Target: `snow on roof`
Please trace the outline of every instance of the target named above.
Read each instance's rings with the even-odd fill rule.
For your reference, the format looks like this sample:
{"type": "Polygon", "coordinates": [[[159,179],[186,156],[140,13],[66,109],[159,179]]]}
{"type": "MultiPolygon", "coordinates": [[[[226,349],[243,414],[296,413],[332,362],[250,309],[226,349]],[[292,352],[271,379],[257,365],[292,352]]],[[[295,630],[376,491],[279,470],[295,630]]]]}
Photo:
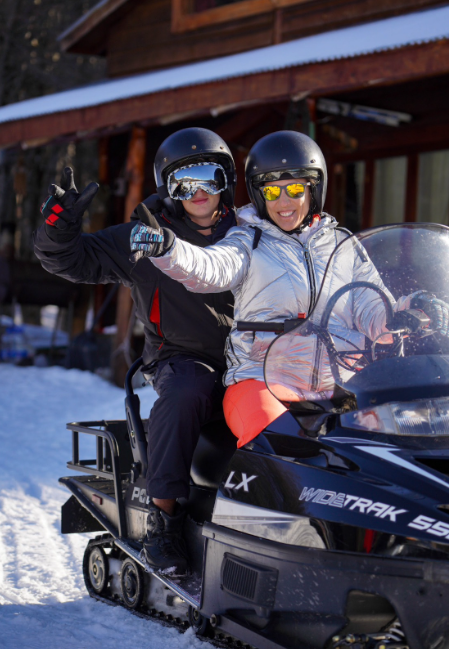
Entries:
{"type": "Polygon", "coordinates": [[[445,6],[323,33],[283,43],[232,55],[172,68],[115,79],[7,105],[0,108],[0,123],[93,106],[167,90],[291,67],[357,56],[436,40],[449,38],[449,6],[445,6]]]}

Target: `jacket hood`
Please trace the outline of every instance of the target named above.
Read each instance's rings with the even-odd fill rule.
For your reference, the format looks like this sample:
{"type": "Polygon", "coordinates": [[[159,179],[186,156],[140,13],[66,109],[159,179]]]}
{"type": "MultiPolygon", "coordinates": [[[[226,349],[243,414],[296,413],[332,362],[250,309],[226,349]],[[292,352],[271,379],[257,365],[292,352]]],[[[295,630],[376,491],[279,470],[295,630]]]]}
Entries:
{"type": "Polygon", "coordinates": [[[302,243],[306,243],[311,236],[316,234],[320,230],[327,228],[335,228],[338,224],[335,218],[323,212],[320,219],[316,218],[312,222],[303,232],[290,235],[279,228],[268,220],[260,218],[255,208],[251,203],[238,209],[236,213],[237,225],[242,226],[256,226],[263,230],[269,231],[271,235],[288,236],[294,236],[302,243]]]}
{"type": "Polygon", "coordinates": [[[236,217],[238,226],[249,225],[253,225],[262,226],[265,220],[261,219],[257,213],[253,205],[250,203],[236,210],[236,217]]]}

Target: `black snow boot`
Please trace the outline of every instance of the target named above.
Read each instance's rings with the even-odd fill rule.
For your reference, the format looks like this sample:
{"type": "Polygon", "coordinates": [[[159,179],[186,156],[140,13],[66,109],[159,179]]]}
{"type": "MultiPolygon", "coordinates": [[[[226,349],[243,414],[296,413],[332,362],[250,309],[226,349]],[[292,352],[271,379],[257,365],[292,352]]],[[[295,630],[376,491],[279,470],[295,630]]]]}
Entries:
{"type": "Polygon", "coordinates": [[[182,531],[185,514],[178,506],[175,514],[170,516],[153,503],[150,503],[147,521],[147,533],[143,543],[143,551],[146,561],[151,568],[158,572],[167,572],[167,574],[182,575],[190,573],[185,542],[182,535],[182,531]]]}

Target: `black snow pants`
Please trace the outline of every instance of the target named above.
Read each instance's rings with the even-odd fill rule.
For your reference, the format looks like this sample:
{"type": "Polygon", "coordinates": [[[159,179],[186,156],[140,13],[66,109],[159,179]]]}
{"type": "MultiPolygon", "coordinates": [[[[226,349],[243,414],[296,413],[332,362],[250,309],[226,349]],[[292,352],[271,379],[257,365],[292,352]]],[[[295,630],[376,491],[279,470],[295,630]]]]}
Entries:
{"type": "Polygon", "coordinates": [[[159,397],[154,404],[148,420],[148,457],[147,494],[152,498],[169,499],[189,496],[190,470],[193,454],[198,441],[201,426],[207,422],[213,414],[221,409],[225,389],[222,383],[222,374],[195,357],[177,356],[159,362],[153,377],[153,386],[159,397]]]}

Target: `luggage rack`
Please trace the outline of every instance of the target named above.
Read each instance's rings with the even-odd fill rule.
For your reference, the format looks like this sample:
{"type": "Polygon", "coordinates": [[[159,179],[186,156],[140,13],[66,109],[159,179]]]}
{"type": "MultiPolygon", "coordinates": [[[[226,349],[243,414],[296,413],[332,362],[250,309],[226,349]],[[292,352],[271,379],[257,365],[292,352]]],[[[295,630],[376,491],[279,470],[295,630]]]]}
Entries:
{"type": "MultiPolygon", "coordinates": [[[[118,529],[115,534],[115,530],[109,529],[114,535],[122,537],[127,536],[127,530],[122,481],[129,479],[129,473],[132,457],[128,450],[129,444],[126,440],[128,433],[126,420],[108,421],[73,422],[66,425],[67,429],[72,431],[72,460],[67,463],[67,468],[76,471],[80,471],[94,476],[108,479],[113,482],[118,512],[118,529]],[[80,434],[86,434],[96,437],[96,457],[92,459],[80,459],[80,453],[79,442],[80,434]],[[123,472],[123,469],[128,469],[128,472],[123,472]]],[[[106,524],[103,519],[85,496],[81,495],[76,487],[76,477],[63,480],[64,484],[74,493],[76,489],[78,499],[82,500],[85,507],[102,525],[106,524]]]]}
{"type": "Polygon", "coordinates": [[[67,468],[107,478],[111,478],[115,473],[120,474],[119,453],[119,447],[116,439],[112,433],[107,429],[108,423],[104,421],[93,421],[80,423],[74,422],[67,424],[66,428],[72,431],[72,461],[67,463],[67,468]],[[79,450],[79,433],[96,436],[96,459],[91,459],[81,460],[79,450]]]}

